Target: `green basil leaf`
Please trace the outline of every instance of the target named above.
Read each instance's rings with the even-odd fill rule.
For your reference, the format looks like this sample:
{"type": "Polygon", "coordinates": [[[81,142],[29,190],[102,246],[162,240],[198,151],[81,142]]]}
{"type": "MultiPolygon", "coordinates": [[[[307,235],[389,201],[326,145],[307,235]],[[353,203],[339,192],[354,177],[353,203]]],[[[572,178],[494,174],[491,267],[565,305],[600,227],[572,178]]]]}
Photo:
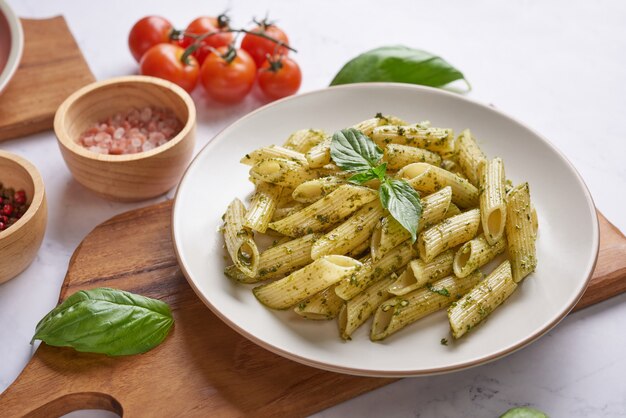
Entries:
{"type": "Polygon", "coordinates": [[[336,85],[363,82],[395,82],[415,84],[437,87],[441,87],[457,80],[464,80],[471,91],[471,87],[461,71],[452,66],[442,58],[425,51],[410,48],[405,46],[398,45],[381,47],[366,52],[349,61],[337,74],[330,85],[336,85]]]}
{"type": "Polygon", "coordinates": [[[528,407],[517,407],[509,410],[499,417],[502,418],[549,418],[546,414],[536,409],[528,407]]]}
{"type": "Polygon", "coordinates": [[[38,323],[32,341],[39,339],[52,346],[68,346],[80,351],[106,354],[111,356],[136,354],[146,352],[160,344],[168,334],[174,322],[171,312],[167,304],[161,301],[119,290],[107,288],[98,288],[75,293],[50,312],[38,323]]]}
{"type": "Polygon", "coordinates": [[[365,172],[371,168],[375,168],[383,155],[383,151],[368,137],[361,132],[353,128],[349,128],[335,132],[332,138],[331,145],[331,156],[336,165],[346,171],[360,173],[365,172]]]}
{"type": "Polygon", "coordinates": [[[422,205],[418,194],[406,181],[395,179],[387,179],[381,185],[379,192],[379,196],[383,207],[388,210],[393,217],[411,234],[412,241],[415,242],[417,234],[417,229],[422,212],[422,205]]]}
{"type": "Polygon", "coordinates": [[[356,174],[350,177],[348,181],[353,183],[360,184],[359,185],[374,179],[378,179],[383,182],[386,172],[387,163],[384,163],[374,168],[371,168],[365,172],[356,174]]]}

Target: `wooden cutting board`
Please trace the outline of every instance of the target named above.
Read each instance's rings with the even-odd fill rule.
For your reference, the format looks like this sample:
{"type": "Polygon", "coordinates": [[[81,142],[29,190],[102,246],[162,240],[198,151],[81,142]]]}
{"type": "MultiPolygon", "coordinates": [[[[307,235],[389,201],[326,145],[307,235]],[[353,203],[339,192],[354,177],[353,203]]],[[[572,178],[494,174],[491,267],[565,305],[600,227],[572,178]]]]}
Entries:
{"type": "MultiPolygon", "coordinates": [[[[236,333],[215,316],[195,295],[178,268],[171,240],[170,225],[171,201],[119,215],[95,228],[74,252],[60,295],[60,302],[78,290],[104,286],[122,289],[163,300],[171,305],[176,323],[171,334],[162,345],[143,355],[115,358],[41,345],[20,376],[0,397],[0,409],[2,417],[54,417],[79,409],[106,409],[127,417],[150,416],[174,417],[241,416],[306,416],[392,382],[396,379],[354,377],[319,370],[290,361],[263,349],[236,333]]],[[[626,238],[600,214],[601,247],[595,274],[576,310],[626,291],[626,238]]]]}
{"type": "Polygon", "coordinates": [[[25,44],[22,59],[18,69],[6,89],[0,96],[0,141],[13,138],[24,136],[52,128],[54,115],[59,105],[72,93],[79,88],[95,80],[63,17],[60,16],[42,20],[21,19],[24,32],[25,44]]]}

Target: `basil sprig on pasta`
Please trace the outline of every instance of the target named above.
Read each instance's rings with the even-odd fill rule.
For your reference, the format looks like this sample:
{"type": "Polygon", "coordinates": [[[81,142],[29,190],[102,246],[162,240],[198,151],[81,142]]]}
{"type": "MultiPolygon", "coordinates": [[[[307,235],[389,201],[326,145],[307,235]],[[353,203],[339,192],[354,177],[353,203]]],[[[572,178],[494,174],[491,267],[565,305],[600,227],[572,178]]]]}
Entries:
{"type": "Polygon", "coordinates": [[[422,206],[418,193],[404,180],[387,177],[386,171],[387,163],[380,163],[384,152],[368,137],[358,130],[353,128],[349,128],[335,132],[332,138],[330,153],[333,160],[342,170],[354,173],[348,180],[359,185],[374,179],[380,180],[379,196],[382,206],[411,234],[412,242],[416,240],[419,221],[422,211],[422,206]]]}

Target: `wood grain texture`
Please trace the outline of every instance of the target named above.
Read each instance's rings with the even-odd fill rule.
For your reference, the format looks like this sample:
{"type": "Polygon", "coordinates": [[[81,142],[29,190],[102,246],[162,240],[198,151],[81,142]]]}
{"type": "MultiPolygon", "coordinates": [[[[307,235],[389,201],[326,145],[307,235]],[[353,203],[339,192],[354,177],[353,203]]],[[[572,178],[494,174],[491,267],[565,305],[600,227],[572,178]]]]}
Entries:
{"type": "Polygon", "coordinates": [[[95,80],[63,17],[59,16],[44,20],[21,19],[24,31],[25,41],[23,56],[19,67],[10,83],[0,97],[0,141],[31,134],[52,128],[54,115],[61,102],[77,89],[95,80]]]}
{"type": "MultiPolygon", "coordinates": [[[[78,409],[96,408],[110,410],[126,417],[147,416],[305,416],[389,383],[396,379],[363,378],[322,371],[287,360],[261,348],[233,331],[206,308],[189,287],[177,265],[170,237],[171,201],[119,215],[99,226],[87,236],[73,256],[60,294],[60,302],[78,290],[106,286],[123,289],[163,300],[171,305],[176,322],[172,333],[162,345],[143,355],[114,358],[41,345],[21,375],[0,397],[0,410],[5,417],[53,417],[78,409]]],[[[603,246],[595,275],[579,307],[595,303],[626,290],[626,238],[600,215],[600,223],[603,246]]]]}
{"type": "Polygon", "coordinates": [[[24,270],[34,259],[41,245],[45,232],[47,220],[47,204],[43,180],[37,169],[28,161],[14,154],[0,150],[0,180],[4,187],[25,191],[30,206],[24,215],[13,225],[0,233],[0,283],[10,280],[24,270]]]}
{"type": "Polygon", "coordinates": [[[119,77],[92,83],[76,91],[60,105],[54,119],[54,129],[63,158],[75,179],[85,187],[105,198],[122,201],[139,201],[164,194],[179,182],[192,157],[195,143],[196,119],[196,110],[192,98],[180,87],[168,81],[158,78],[134,75],[119,77]],[[132,154],[118,155],[110,155],[91,152],[76,142],[82,133],[100,121],[105,120],[119,112],[124,112],[132,108],[143,108],[147,106],[162,107],[172,110],[183,126],[181,131],[168,142],[149,151],[132,154]]]}

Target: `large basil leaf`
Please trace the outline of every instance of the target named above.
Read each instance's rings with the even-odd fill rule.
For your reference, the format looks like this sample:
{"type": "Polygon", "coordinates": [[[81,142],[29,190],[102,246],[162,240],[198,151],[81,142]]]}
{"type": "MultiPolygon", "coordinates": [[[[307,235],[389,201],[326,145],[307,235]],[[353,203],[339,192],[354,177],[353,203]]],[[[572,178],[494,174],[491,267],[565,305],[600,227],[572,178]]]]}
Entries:
{"type": "Polygon", "coordinates": [[[385,179],[387,163],[383,163],[378,166],[374,168],[370,168],[368,171],[356,174],[350,177],[348,181],[353,183],[360,184],[359,185],[375,179],[382,181],[385,179]]]}
{"type": "Polygon", "coordinates": [[[80,291],[72,295],[45,316],[37,325],[33,341],[39,339],[52,346],[68,346],[83,352],[103,353],[111,356],[136,354],[146,352],[160,344],[168,334],[174,322],[171,312],[167,304],[161,301],[119,290],[107,288],[99,288],[91,290],[80,291]]]}
{"type": "Polygon", "coordinates": [[[332,138],[330,151],[333,161],[343,170],[351,172],[366,172],[371,168],[375,168],[383,155],[383,151],[368,137],[358,130],[353,128],[349,128],[335,132],[332,138]]]}
{"type": "Polygon", "coordinates": [[[441,58],[428,52],[399,45],[397,46],[386,46],[367,51],[348,62],[337,74],[330,85],[336,85],[363,82],[378,82],[383,81],[416,84],[437,87],[443,86],[457,80],[464,80],[471,89],[462,72],[457,69],[441,58]]]}
{"type": "Polygon", "coordinates": [[[413,242],[416,240],[418,224],[422,213],[422,207],[420,199],[416,191],[404,180],[392,179],[387,179],[380,185],[379,195],[382,206],[387,209],[392,216],[407,230],[409,231],[413,242]]]}

